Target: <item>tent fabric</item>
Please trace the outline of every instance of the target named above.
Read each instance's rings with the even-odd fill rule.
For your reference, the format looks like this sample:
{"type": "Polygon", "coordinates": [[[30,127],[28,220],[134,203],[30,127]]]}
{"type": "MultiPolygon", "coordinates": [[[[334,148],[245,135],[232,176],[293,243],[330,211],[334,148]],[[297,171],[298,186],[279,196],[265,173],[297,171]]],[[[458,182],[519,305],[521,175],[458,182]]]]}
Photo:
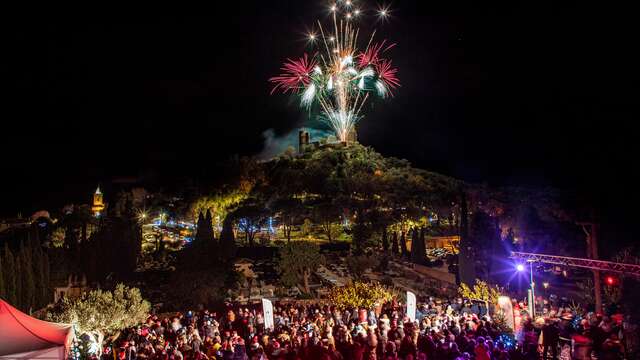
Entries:
{"type": "Polygon", "coordinates": [[[63,355],[57,358],[64,359],[65,351],[70,345],[73,338],[72,326],[67,324],[58,324],[39,320],[21,312],[4,301],[0,298],[0,358],[14,358],[16,355],[23,359],[30,353],[35,352],[30,356],[44,356],[51,359],[54,353],[63,355]],[[42,350],[52,350],[50,351],[40,351],[42,350]]]}
{"type": "Polygon", "coordinates": [[[38,350],[29,352],[8,355],[4,356],[0,355],[0,360],[25,360],[30,359],[49,360],[68,359],[65,355],[65,346],[59,346],[42,350],[38,350]]]}

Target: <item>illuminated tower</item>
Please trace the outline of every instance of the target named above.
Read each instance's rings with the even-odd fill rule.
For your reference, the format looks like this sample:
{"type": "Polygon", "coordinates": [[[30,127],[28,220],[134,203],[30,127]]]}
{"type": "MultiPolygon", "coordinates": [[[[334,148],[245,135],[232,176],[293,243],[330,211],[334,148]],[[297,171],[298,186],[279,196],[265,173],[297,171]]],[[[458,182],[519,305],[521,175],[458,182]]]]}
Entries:
{"type": "Polygon", "coordinates": [[[93,195],[93,200],[92,207],[91,209],[94,215],[94,216],[99,217],[102,213],[105,208],[104,202],[103,199],[103,195],[98,185],[98,187],[93,195]]]}

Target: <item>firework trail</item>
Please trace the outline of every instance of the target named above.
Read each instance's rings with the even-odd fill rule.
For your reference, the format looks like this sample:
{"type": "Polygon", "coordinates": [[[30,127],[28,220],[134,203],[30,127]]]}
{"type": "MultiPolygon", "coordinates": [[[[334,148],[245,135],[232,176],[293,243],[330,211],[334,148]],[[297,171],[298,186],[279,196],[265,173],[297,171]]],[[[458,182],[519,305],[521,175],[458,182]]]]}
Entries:
{"type": "MultiPolygon", "coordinates": [[[[357,24],[364,12],[351,0],[340,0],[330,4],[331,20],[328,26],[318,21],[319,35],[312,31],[308,36],[310,41],[316,47],[314,55],[305,54],[297,60],[288,59],[281,68],[281,74],[269,79],[273,86],[272,92],[293,93],[299,96],[301,108],[310,109],[314,104],[318,104],[322,112],[321,117],[334,131],[338,140],[344,142],[348,141],[355,136],[355,125],[362,117],[362,108],[371,96],[386,98],[401,85],[397,76],[398,70],[393,67],[391,60],[383,58],[384,54],[395,46],[384,40],[378,43],[374,42],[375,30],[371,35],[362,50],[358,49],[359,31],[357,24]]],[[[380,18],[386,18],[390,12],[387,8],[382,8],[377,11],[380,18]]]]}

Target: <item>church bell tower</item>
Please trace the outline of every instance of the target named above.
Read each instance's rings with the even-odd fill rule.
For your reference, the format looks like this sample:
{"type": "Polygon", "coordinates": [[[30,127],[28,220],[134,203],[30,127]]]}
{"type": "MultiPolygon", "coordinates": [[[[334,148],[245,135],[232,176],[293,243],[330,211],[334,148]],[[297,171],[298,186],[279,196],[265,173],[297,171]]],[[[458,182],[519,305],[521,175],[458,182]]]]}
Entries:
{"type": "Polygon", "coordinates": [[[91,209],[95,217],[100,217],[105,208],[104,202],[103,199],[103,195],[99,187],[98,185],[98,187],[93,195],[93,200],[91,209]]]}

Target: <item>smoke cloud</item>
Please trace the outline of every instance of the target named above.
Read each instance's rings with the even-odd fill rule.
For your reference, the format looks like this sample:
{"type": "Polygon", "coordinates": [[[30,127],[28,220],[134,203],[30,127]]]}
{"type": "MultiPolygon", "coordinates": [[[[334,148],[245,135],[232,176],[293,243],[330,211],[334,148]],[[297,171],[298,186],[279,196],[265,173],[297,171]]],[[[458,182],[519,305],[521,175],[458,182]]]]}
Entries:
{"type": "MultiPolygon", "coordinates": [[[[264,140],[263,150],[256,156],[260,160],[267,160],[283,154],[287,148],[292,147],[296,152],[298,149],[298,138],[300,129],[296,128],[282,135],[278,136],[274,129],[268,129],[262,133],[264,140]]],[[[318,141],[331,135],[331,132],[325,130],[309,128],[304,128],[304,130],[308,131],[311,139],[310,142],[318,141]]]]}

